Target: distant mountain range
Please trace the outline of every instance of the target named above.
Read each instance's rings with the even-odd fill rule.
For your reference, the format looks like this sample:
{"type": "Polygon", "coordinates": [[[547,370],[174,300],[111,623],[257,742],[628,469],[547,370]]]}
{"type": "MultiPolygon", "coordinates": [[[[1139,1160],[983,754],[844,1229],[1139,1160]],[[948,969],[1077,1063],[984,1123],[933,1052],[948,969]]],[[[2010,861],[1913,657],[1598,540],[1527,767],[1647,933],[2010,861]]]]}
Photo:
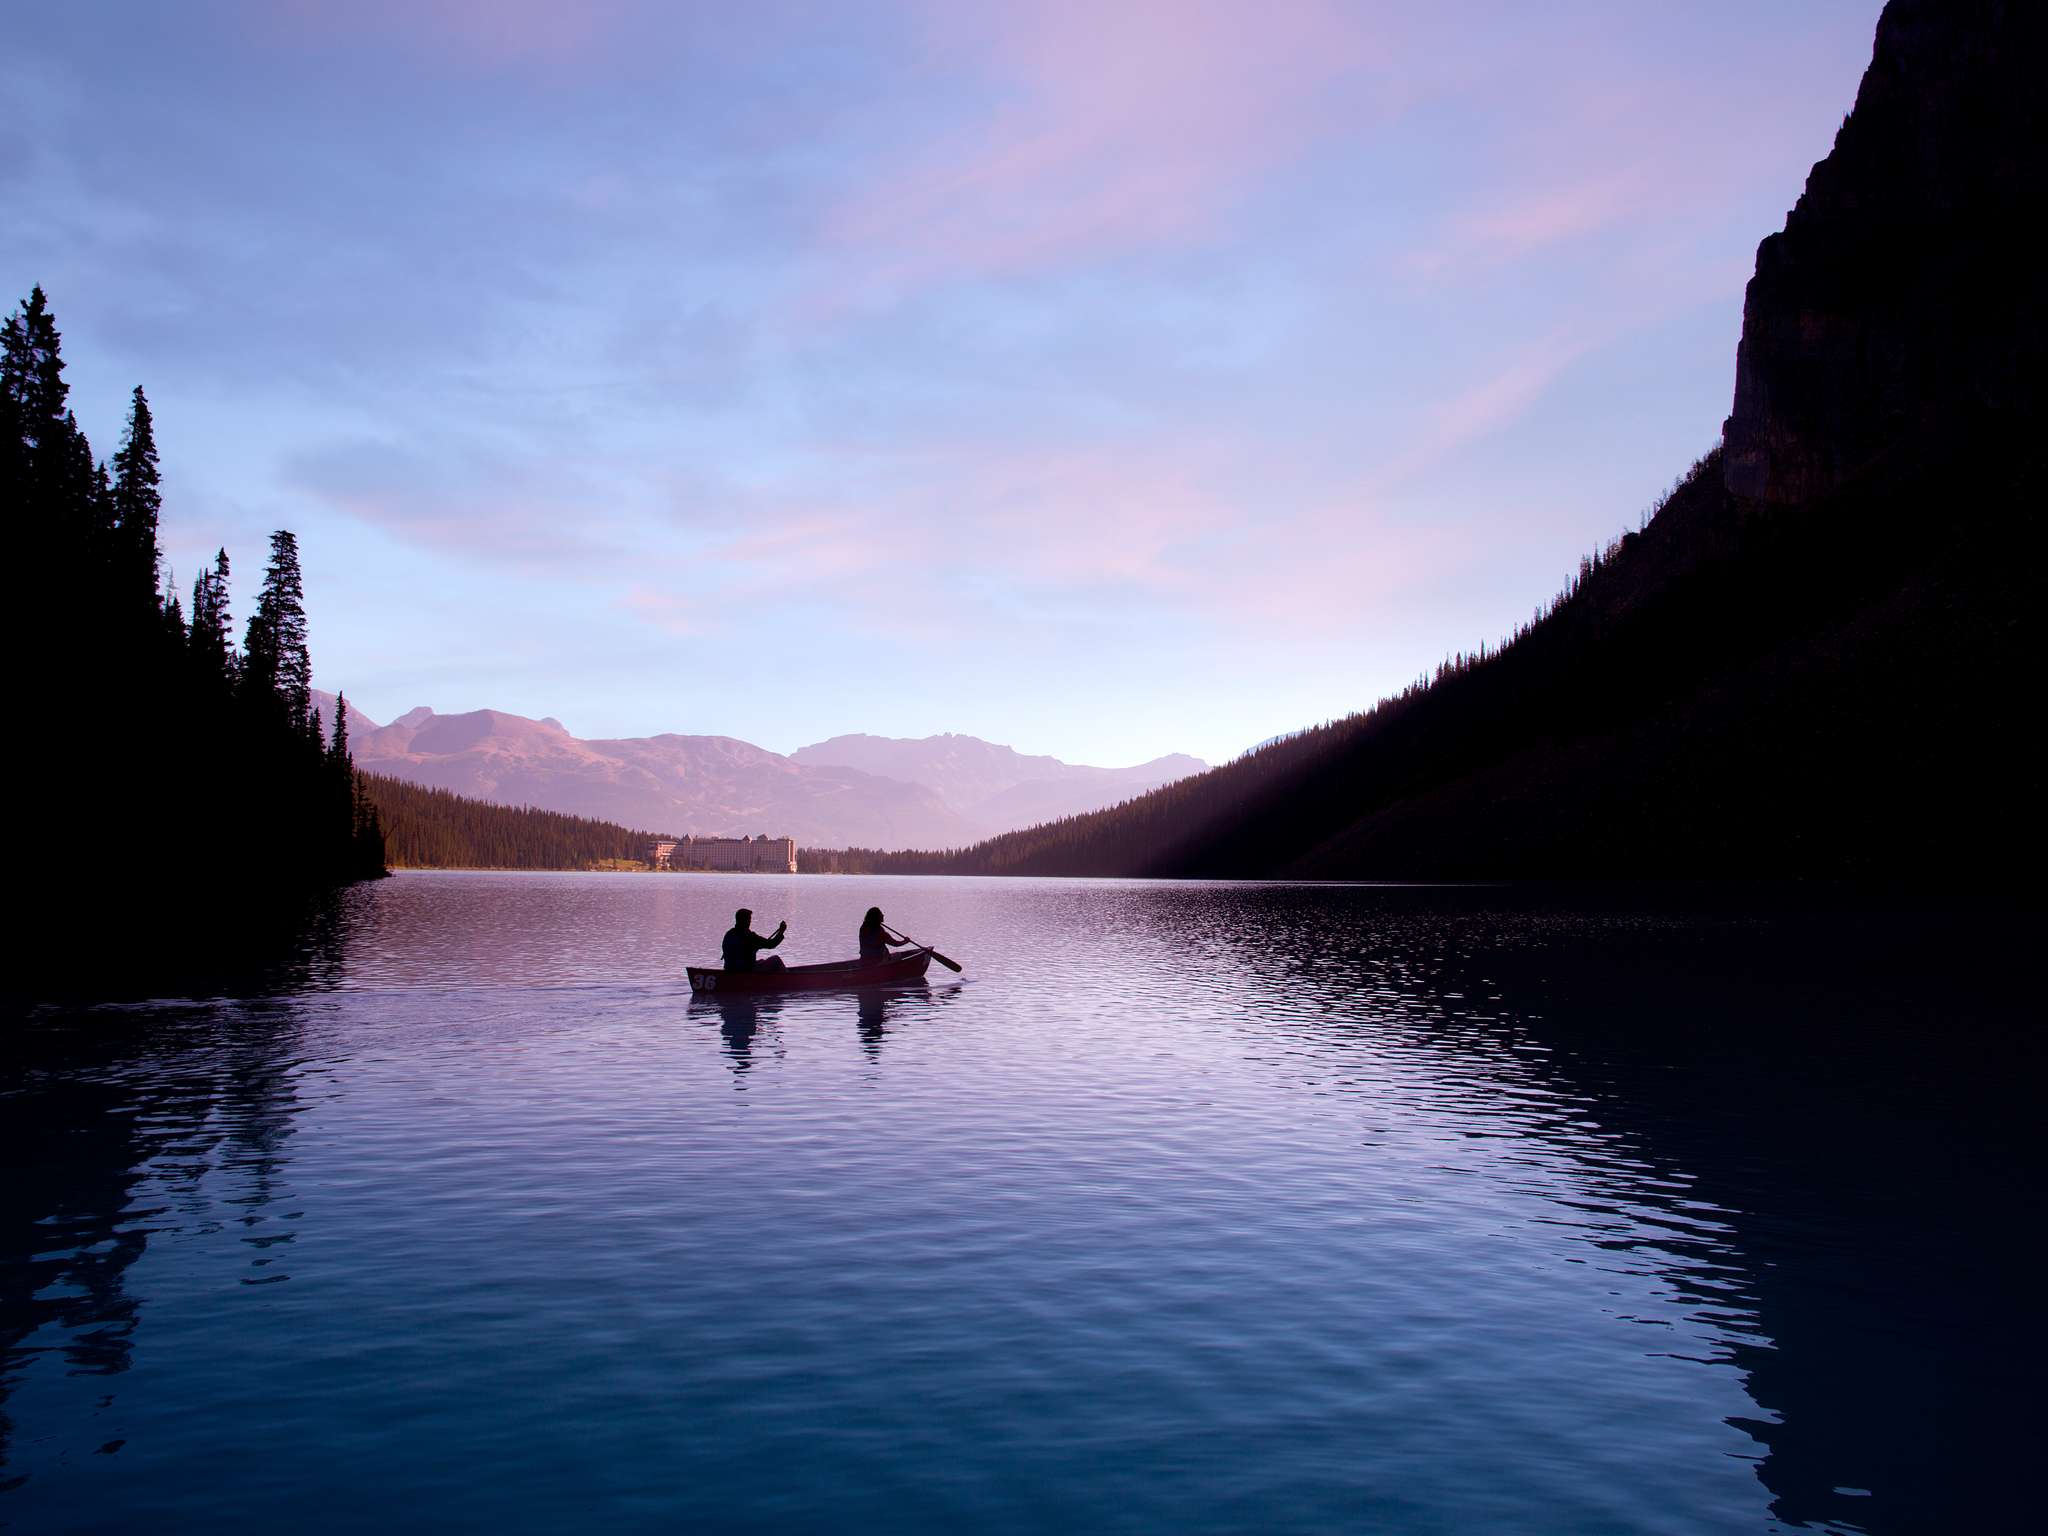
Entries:
{"type": "MultiPolygon", "coordinates": [[[[347,727],[357,764],[365,770],[502,804],[531,806],[665,833],[789,835],[808,847],[933,848],[959,846],[1038,822],[1100,809],[1205,769],[1203,762],[1179,753],[1123,769],[1076,765],[951,733],[915,741],[860,735],[835,737],[784,756],[730,737],[674,734],[607,740],[579,740],[552,717],[537,720],[487,709],[447,716],[421,706],[383,726],[350,706],[347,727]]],[[[335,696],[316,692],[316,704],[331,721],[335,696]]]]}
{"type": "Polygon", "coordinates": [[[790,760],[803,765],[852,769],[878,777],[926,786],[973,826],[1010,830],[1100,809],[1205,770],[1205,762],[1184,754],[1172,754],[1130,767],[1108,768],[1069,764],[1049,756],[1032,756],[970,736],[947,734],[919,739],[897,739],[848,734],[796,750],[790,760]]]}

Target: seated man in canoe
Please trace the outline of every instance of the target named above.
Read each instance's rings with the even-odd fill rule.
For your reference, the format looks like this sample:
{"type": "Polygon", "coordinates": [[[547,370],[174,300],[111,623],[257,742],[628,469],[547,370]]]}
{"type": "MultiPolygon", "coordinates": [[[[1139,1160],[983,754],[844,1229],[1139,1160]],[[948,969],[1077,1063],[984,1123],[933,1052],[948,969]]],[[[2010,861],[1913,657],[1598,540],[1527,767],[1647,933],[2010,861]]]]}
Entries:
{"type": "Polygon", "coordinates": [[[887,961],[890,957],[890,947],[910,945],[912,941],[894,936],[884,925],[883,911],[878,907],[871,907],[867,912],[858,934],[859,957],[866,962],[887,961]]]}
{"type": "Polygon", "coordinates": [[[787,927],[786,919],[780,923],[770,936],[764,937],[751,931],[752,910],[743,908],[735,911],[735,926],[724,935],[721,946],[724,966],[727,971],[738,972],[784,968],[784,962],[780,957],[770,956],[764,960],[757,958],[760,951],[773,949],[783,941],[787,927]]]}

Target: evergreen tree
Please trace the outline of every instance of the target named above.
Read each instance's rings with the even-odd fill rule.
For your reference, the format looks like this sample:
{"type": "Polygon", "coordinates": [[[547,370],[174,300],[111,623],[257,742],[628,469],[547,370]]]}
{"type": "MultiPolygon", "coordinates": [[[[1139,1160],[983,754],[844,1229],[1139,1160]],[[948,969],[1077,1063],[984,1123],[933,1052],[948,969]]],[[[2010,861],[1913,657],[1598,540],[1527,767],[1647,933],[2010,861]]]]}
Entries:
{"type": "Polygon", "coordinates": [[[172,577],[168,581],[160,611],[162,625],[168,644],[168,653],[173,656],[188,646],[188,635],[182,606],[172,577]]]}
{"type": "Polygon", "coordinates": [[[157,592],[159,577],[158,527],[161,505],[159,466],[150,409],[142,387],[133,390],[130,416],[123,443],[113,459],[114,478],[111,497],[114,559],[118,582],[138,591],[157,592]]]}
{"type": "Polygon", "coordinates": [[[75,480],[84,486],[79,517],[82,532],[79,542],[80,558],[90,567],[110,566],[114,556],[117,515],[113,482],[106,463],[92,461],[89,445],[81,432],[74,443],[74,458],[83,460],[85,468],[73,470],[75,480]]]}
{"type": "Polygon", "coordinates": [[[67,562],[74,576],[100,563],[105,557],[111,520],[110,486],[104,466],[95,461],[89,441],[68,410],[47,452],[40,454],[38,468],[46,503],[57,515],[53,527],[60,542],[60,558],[67,562]]]}
{"type": "Polygon", "coordinates": [[[226,550],[192,583],[190,617],[176,592],[159,586],[160,474],[150,404],[136,388],[123,442],[110,464],[98,461],[71,411],[57,326],[40,288],[0,321],[0,509],[10,515],[15,557],[30,576],[0,622],[0,642],[17,661],[23,713],[59,740],[91,743],[102,730],[103,701],[116,688],[131,699],[141,759],[91,751],[73,754],[33,782],[20,856],[50,879],[30,951],[44,965],[76,974],[64,957],[66,942],[102,932],[103,886],[75,856],[75,828],[102,822],[111,805],[167,832],[160,849],[193,896],[137,927],[126,953],[176,961],[220,938],[206,914],[228,908],[246,937],[263,929],[278,908],[274,897],[383,873],[382,828],[354,773],[342,720],[331,748],[310,705],[311,670],[298,550],[290,532],[275,533],[261,598],[249,625],[249,666],[232,645],[226,550]]]}
{"type": "Polygon", "coordinates": [[[233,647],[228,585],[230,567],[225,548],[219,550],[213,569],[195,580],[188,645],[201,686],[215,692],[224,692],[234,684],[237,658],[233,647]]]}
{"type": "Polygon", "coordinates": [[[347,704],[345,694],[338,694],[334,707],[335,715],[332,734],[325,751],[325,767],[330,801],[342,823],[349,827],[352,845],[360,835],[360,809],[347,729],[347,704]]]}
{"type": "Polygon", "coordinates": [[[379,878],[387,873],[387,842],[381,810],[370,794],[366,775],[355,771],[351,765],[349,772],[352,794],[352,864],[347,877],[358,880],[379,878]]]}
{"type": "Polygon", "coordinates": [[[0,330],[0,506],[12,511],[18,508],[26,471],[25,427],[15,382],[26,347],[25,332],[18,308],[8,315],[0,330]]]}
{"type": "Polygon", "coordinates": [[[272,713],[297,733],[303,733],[310,708],[311,672],[300,565],[295,537],[289,530],[277,530],[271,537],[271,559],[246,633],[241,683],[244,696],[259,713],[272,713]]]}
{"type": "Polygon", "coordinates": [[[78,578],[94,519],[98,481],[90,447],[67,406],[69,386],[65,379],[60,334],[39,285],[8,320],[0,362],[0,395],[6,396],[13,439],[9,454],[14,475],[11,500],[24,520],[19,558],[60,583],[78,578]]]}
{"type": "Polygon", "coordinates": [[[66,409],[69,386],[63,378],[61,339],[39,284],[6,323],[4,359],[0,359],[0,384],[12,407],[13,423],[31,457],[63,438],[67,430],[76,431],[66,409]]]}
{"type": "Polygon", "coordinates": [[[346,716],[348,708],[345,693],[339,693],[336,698],[334,727],[329,751],[329,764],[345,767],[352,761],[349,747],[346,716]]]}

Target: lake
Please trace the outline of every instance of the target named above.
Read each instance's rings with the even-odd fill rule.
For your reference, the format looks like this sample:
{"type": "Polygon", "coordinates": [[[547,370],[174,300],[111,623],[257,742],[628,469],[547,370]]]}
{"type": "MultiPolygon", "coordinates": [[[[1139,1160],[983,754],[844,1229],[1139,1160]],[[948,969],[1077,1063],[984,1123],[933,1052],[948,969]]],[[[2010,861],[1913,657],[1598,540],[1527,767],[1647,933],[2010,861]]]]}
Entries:
{"type": "Polygon", "coordinates": [[[0,1062],[0,1525],[24,1530],[408,1529],[1617,1532],[2013,1530],[2036,1523],[2040,1020],[2020,925],[1963,918],[1632,910],[1503,890],[1163,883],[414,873],[348,892],[272,976],[224,997],[36,1008],[9,1025],[0,1062]],[[711,960],[735,905],[790,922],[790,962],[845,958],[867,904],[966,963],[916,990],[693,1001],[681,966],[711,960]]]}

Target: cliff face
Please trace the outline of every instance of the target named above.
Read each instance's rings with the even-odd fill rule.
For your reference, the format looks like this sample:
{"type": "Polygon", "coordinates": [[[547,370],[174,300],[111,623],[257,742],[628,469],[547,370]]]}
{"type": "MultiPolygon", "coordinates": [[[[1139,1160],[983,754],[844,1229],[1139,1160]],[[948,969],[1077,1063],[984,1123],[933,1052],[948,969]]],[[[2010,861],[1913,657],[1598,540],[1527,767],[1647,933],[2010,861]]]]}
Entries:
{"type": "Polygon", "coordinates": [[[1701,462],[1646,527],[1606,550],[1551,613],[1504,649],[1362,714],[1296,736],[1118,808],[998,839],[927,866],[956,872],[1390,879],[1857,879],[1912,891],[1915,901],[2011,889],[2048,860],[2048,808],[2025,734],[2048,660],[2048,438],[2040,432],[2048,270],[2033,226],[2043,201],[2043,0],[1892,0],[1856,104],[1781,233],[1764,241],[1747,298],[1738,383],[1724,448],[1701,462]]]}
{"type": "Polygon", "coordinates": [[[1878,23],[1873,60],[1830,154],[1816,165],[1783,231],[1763,240],[1746,297],[1733,409],[1724,429],[1724,483],[1736,496],[1785,506],[1826,495],[1883,454],[1958,417],[2009,421],[2014,432],[2030,432],[2039,415],[2048,320],[2042,302],[2040,237],[2033,230],[2044,214],[2042,67],[2048,60],[2048,9],[2036,0],[1890,0],[1878,23]]]}

